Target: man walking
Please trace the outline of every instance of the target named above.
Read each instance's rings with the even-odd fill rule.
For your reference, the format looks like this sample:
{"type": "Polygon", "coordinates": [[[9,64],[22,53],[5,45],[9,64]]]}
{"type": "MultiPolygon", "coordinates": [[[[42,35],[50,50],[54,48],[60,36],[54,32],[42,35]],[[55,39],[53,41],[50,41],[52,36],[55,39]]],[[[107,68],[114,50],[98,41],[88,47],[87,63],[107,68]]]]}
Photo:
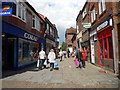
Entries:
{"type": "Polygon", "coordinates": [[[44,50],[43,47],[39,53],[40,63],[40,70],[42,70],[42,66],[44,66],[45,69],[46,67],[47,66],[42,64],[46,61],[45,60],[46,55],[44,50]]]}
{"type": "Polygon", "coordinates": [[[82,60],[81,62],[82,54],[80,51],[80,49],[78,49],[78,51],[76,53],[76,58],[78,59],[79,63],[79,67],[81,68],[82,67],[81,64],[82,60]]]}

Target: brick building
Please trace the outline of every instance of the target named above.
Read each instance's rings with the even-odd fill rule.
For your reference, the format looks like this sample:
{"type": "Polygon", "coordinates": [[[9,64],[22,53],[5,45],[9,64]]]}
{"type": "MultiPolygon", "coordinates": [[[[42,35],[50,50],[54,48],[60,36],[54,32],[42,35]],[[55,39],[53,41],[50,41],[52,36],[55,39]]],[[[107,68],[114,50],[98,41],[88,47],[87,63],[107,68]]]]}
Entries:
{"type": "MultiPolygon", "coordinates": [[[[105,0],[101,1],[102,0],[98,0],[98,2],[86,2],[88,5],[88,7],[87,7],[86,3],[84,7],[88,8],[90,8],[89,9],[86,16],[88,15],[88,22],[92,23],[91,24],[91,27],[87,30],[89,31],[90,49],[90,58],[91,63],[96,64],[112,71],[116,73],[118,73],[118,69],[119,55],[119,45],[118,41],[119,41],[118,35],[119,37],[118,29],[120,28],[119,25],[120,22],[119,21],[120,18],[119,13],[119,6],[120,2],[105,2],[105,0]]],[[[83,34],[82,37],[83,39],[83,34]]],[[[82,15],[81,13],[80,15],[82,15]]],[[[79,24],[78,25],[79,27],[79,24]]],[[[81,24],[80,25],[81,27],[81,24]]]]}
{"type": "MultiPolygon", "coordinates": [[[[2,63],[3,69],[13,69],[18,70],[16,69],[21,69],[30,65],[32,65],[36,63],[37,62],[37,58],[38,57],[34,56],[36,51],[38,50],[40,51],[43,47],[46,52],[46,37],[45,39],[46,32],[45,34],[46,28],[46,22],[47,22],[44,16],[40,14],[38,14],[32,6],[27,2],[20,2],[15,0],[11,2],[2,2],[2,13],[0,13],[0,15],[4,15],[2,17],[2,63]],[[10,15],[9,16],[7,11],[9,10],[12,9],[12,11],[10,15]]],[[[54,48],[58,43],[56,44],[55,38],[57,38],[58,37],[57,30],[55,26],[56,25],[51,24],[52,31],[49,32],[53,41],[54,42],[50,43],[54,45],[54,48]]]]}
{"type": "Polygon", "coordinates": [[[67,44],[66,48],[67,46],[66,50],[68,50],[69,49],[71,53],[72,53],[75,48],[76,48],[76,40],[74,40],[73,36],[77,35],[76,34],[76,29],[72,27],[70,29],[69,27],[66,31],[65,37],[66,39],[66,46],[67,44]],[[72,41],[72,39],[73,39],[73,40],[72,41]],[[73,41],[74,41],[74,42],[73,43],[73,41]]]}

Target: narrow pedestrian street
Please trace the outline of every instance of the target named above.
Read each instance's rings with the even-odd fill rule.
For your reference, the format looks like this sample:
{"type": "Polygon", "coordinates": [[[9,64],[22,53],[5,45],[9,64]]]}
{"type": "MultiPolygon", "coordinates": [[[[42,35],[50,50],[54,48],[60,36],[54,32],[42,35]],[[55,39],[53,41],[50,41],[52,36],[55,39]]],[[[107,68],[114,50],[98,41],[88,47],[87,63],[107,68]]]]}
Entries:
{"type": "MultiPolygon", "coordinates": [[[[25,71],[17,74],[6,77],[5,76],[2,80],[2,88],[118,88],[118,80],[117,76],[113,73],[109,71],[105,71],[105,70],[101,68],[91,64],[87,62],[86,63],[86,68],[82,68],[82,69],[76,67],[73,60],[75,59],[73,58],[64,58],[62,62],[60,62],[58,58],[56,61],[57,61],[59,65],[55,70],[51,71],[50,72],[50,68],[45,69],[37,71],[37,68],[33,67],[32,67],[25,71]]],[[[49,67],[49,64],[46,66],[49,67]]]]}

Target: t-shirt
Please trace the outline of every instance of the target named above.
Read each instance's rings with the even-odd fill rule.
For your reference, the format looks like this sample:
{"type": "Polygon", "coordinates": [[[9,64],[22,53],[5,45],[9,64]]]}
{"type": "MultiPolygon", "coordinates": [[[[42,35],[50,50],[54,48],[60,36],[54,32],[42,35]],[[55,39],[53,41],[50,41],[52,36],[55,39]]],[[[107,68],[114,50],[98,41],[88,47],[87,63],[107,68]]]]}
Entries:
{"type": "Polygon", "coordinates": [[[40,59],[45,59],[45,52],[44,51],[40,51],[39,53],[40,59]]]}

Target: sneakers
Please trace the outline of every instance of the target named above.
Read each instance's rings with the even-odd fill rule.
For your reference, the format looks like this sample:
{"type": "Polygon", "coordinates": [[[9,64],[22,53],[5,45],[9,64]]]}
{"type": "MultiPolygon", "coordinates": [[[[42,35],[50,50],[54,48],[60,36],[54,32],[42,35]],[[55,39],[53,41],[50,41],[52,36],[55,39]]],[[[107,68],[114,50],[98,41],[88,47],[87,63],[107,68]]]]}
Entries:
{"type": "Polygon", "coordinates": [[[50,69],[50,71],[53,71],[53,69],[50,69]]]}

